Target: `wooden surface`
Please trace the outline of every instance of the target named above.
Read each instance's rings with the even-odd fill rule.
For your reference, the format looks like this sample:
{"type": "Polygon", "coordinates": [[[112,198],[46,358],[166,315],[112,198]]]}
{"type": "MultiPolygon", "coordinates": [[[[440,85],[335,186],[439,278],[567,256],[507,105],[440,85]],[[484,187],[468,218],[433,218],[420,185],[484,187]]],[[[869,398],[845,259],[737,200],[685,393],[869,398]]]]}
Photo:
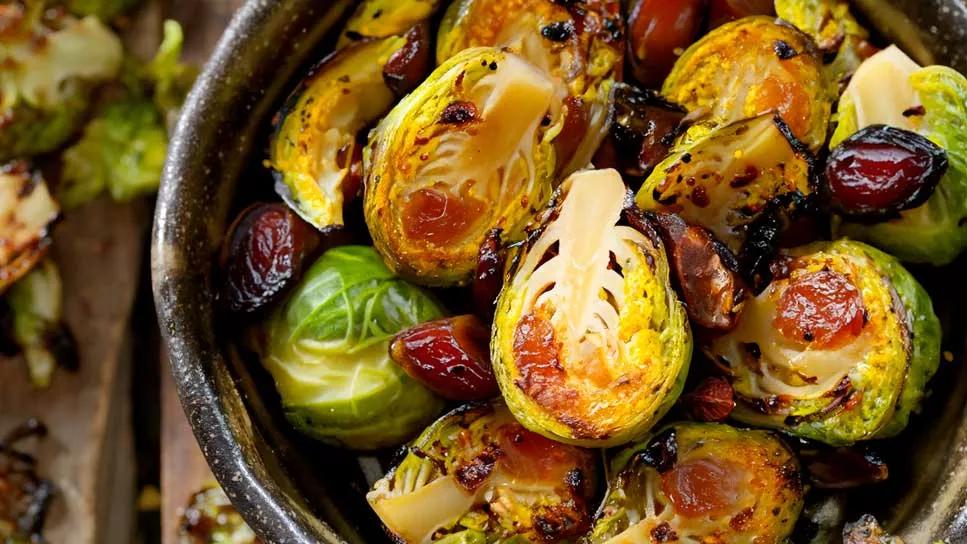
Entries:
{"type": "MultiPolygon", "coordinates": [[[[76,374],[58,370],[50,389],[38,392],[30,386],[23,360],[0,360],[0,432],[13,427],[30,417],[38,417],[49,426],[50,436],[40,444],[40,473],[56,484],[59,494],[52,507],[44,535],[51,544],[131,544],[135,531],[135,460],[132,434],[131,385],[132,368],[146,355],[131,353],[130,317],[140,279],[152,213],[148,202],[121,205],[102,199],[71,212],[55,229],[52,255],[61,268],[64,283],[66,319],[79,343],[81,367],[76,374]]],[[[153,0],[123,23],[122,33],[128,48],[143,59],[153,54],[160,40],[161,23],[166,17],[180,20],[186,32],[185,57],[201,66],[241,0],[153,0]]],[[[165,480],[172,493],[165,509],[166,542],[173,542],[177,508],[211,478],[175,397],[165,363],[162,378],[167,390],[164,407],[165,480]]]]}
{"type": "Polygon", "coordinates": [[[76,374],[58,370],[50,388],[39,392],[30,386],[23,361],[4,361],[0,366],[0,429],[9,429],[31,417],[38,417],[47,424],[51,435],[40,444],[40,473],[56,484],[59,494],[53,506],[45,534],[52,544],[107,544],[131,542],[134,525],[134,461],[129,396],[131,365],[138,361],[131,357],[128,324],[137,286],[149,214],[144,203],[120,206],[103,198],[69,214],[56,228],[52,255],[61,268],[64,283],[66,320],[78,341],[81,368],[76,374]]]}
{"type": "MultiPolygon", "coordinates": [[[[214,479],[192,433],[179,401],[172,376],[168,370],[166,354],[162,354],[161,400],[162,404],[161,423],[161,473],[162,499],[161,518],[162,544],[178,544],[178,529],[182,511],[191,496],[203,488],[214,483],[214,479]]],[[[200,66],[210,53],[235,10],[244,0],[172,0],[169,7],[171,16],[184,21],[186,40],[185,56],[200,66]]]]}

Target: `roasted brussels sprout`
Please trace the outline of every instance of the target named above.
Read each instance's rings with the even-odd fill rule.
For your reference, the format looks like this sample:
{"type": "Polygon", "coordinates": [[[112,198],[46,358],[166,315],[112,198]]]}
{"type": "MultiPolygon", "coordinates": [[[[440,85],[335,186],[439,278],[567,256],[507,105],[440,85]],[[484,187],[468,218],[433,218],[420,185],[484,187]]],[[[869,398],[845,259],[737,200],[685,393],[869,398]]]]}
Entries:
{"type": "Polygon", "coordinates": [[[59,207],[51,196],[46,184],[39,174],[32,173],[26,163],[16,162],[0,167],[0,293],[26,274],[46,253],[50,243],[50,230],[53,224],[60,216],[59,207]]]}
{"type": "Polygon", "coordinates": [[[0,486],[3,491],[0,495],[0,544],[42,544],[46,542],[42,534],[49,509],[57,493],[55,484],[51,481],[40,477],[41,468],[31,448],[23,442],[46,437],[48,431],[45,425],[36,419],[31,419],[0,436],[0,486]]]}
{"type": "Polygon", "coordinates": [[[775,8],[779,17],[791,23],[812,37],[825,57],[833,59],[826,64],[827,81],[831,86],[830,90],[838,97],[840,86],[854,73],[868,53],[874,50],[867,41],[869,33],[852,15],[849,2],[842,0],[775,0],[775,8]]]}
{"type": "Polygon", "coordinates": [[[47,260],[13,285],[7,295],[7,302],[13,314],[12,333],[13,339],[25,357],[32,384],[39,389],[50,386],[55,369],[59,366],[75,370],[78,363],[76,345],[73,337],[63,321],[63,289],[59,270],[51,260],[47,260]]]}
{"type": "Polygon", "coordinates": [[[690,145],[683,145],[654,169],[637,194],[636,201],[642,209],[676,213],[690,223],[707,228],[734,252],[739,252],[747,238],[750,225],[777,199],[790,195],[805,196],[813,192],[810,182],[810,154],[789,136],[787,126],[773,114],[768,113],[713,130],[690,145]]]}
{"type": "Polygon", "coordinates": [[[338,43],[339,49],[352,43],[373,38],[384,38],[402,34],[415,25],[431,17],[440,5],[440,0],[365,0],[359,4],[353,15],[347,23],[338,43]]]}
{"type": "Polygon", "coordinates": [[[222,489],[215,484],[193,495],[181,518],[178,529],[178,544],[257,544],[261,542],[235,509],[222,489]]]}
{"type": "Polygon", "coordinates": [[[797,460],[785,444],[770,432],[737,429],[726,425],[707,423],[677,423],[667,427],[647,441],[618,453],[611,462],[611,482],[598,520],[588,540],[592,544],[604,543],[627,544],[673,542],[717,542],[768,544],[786,543],[803,508],[803,489],[797,460]]]}
{"type": "Polygon", "coordinates": [[[612,83],[620,72],[624,53],[624,31],[619,0],[587,0],[576,6],[570,3],[545,0],[520,0],[510,3],[499,0],[455,0],[450,6],[440,26],[437,47],[437,59],[441,63],[467,48],[481,46],[508,48],[526,59],[552,77],[555,83],[555,108],[548,134],[555,142],[559,157],[558,170],[563,176],[588,165],[595,151],[605,136],[608,100],[612,83]]]}
{"type": "Polygon", "coordinates": [[[660,240],[654,232],[647,234],[620,224],[627,190],[614,169],[575,173],[562,186],[542,225],[517,255],[498,301],[491,351],[499,386],[513,414],[528,428],[553,439],[580,445],[604,447],[622,444],[643,436],[668,410],[682,390],[691,354],[691,336],[687,317],[670,284],[668,263],[660,240]]]}
{"type": "Polygon", "coordinates": [[[468,283],[473,274],[479,249],[488,232],[497,227],[513,232],[551,197],[555,156],[543,121],[555,105],[554,84],[541,70],[513,53],[491,48],[473,48],[459,53],[439,67],[419,88],[402,100],[372,133],[366,159],[365,218],[375,245],[391,269],[413,282],[436,286],[468,283]]]}
{"type": "Polygon", "coordinates": [[[836,445],[848,445],[858,441],[895,435],[905,427],[911,411],[918,409],[927,382],[936,370],[940,359],[940,326],[927,293],[894,258],[859,242],[842,240],[815,244],[783,252],[775,265],[776,278],[759,296],[746,300],[737,329],[709,343],[708,354],[731,371],[738,404],[731,417],[746,423],[781,429],[791,434],[836,445]]]}
{"type": "Polygon", "coordinates": [[[575,540],[590,528],[592,510],[589,501],[593,498],[597,477],[596,457],[592,452],[553,441],[528,431],[517,422],[503,403],[473,404],[456,409],[433,424],[411,445],[401,463],[375,484],[367,499],[388,529],[401,542],[416,544],[436,542],[456,543],[533,542],[553,543],[575,540]]]}
{"type": "Polygon", "coordinates": [[[745,18],[717,28],[687,50],[676,63],[672,72],[665,81],[662,94],[669,100],[683,106],[690,111],[708,111],[708,121],[719,127],[765,113],[778,113],[789,126],[793,134],[814,152],[823,146],[826,139],[832,99],[826,85],[821,56],[811,38],[793,27],[768,17],[758,16],[745,18]]]}
{"type": "Polygon", "coordinates": [[[30,156],[52,150],[64,143],[79,127],[89,106],[90,93],[96,85],[113,79],[120,69],[122,57],[121,40],[96,18],[88,17],[80,20],[68,15],[58,15],[56,10],[50,10],[48,15],[41,10],[24,8],[19,2],[2,7],[11,11],[10,18],[16,22],[13,28],[4,30],[4,39],[0,46],[0,56],[4,61],[0,66],[0,117],[5,121],[0,135],[0,161],[30,156]]]}
{"type": "Polygon", "coordinates": [[[287,301],[267,323],[267,343],[262,362],[273,376],[288,418],[297,429],[322,441],[355,449],[374,449],[398,444],[414,435],[439,413],[443,402],[409,376],[389,358],[388,345],[393,335],[405,328],[440,317],[441,310],[431,296],[393,276],[370,247],[346,246],[329,250],[308,271],[287,301]]]}
{"type": "Polygon", "coordinates": [[[904,261],[944,265],[954,260],[967,246],[967,109],[967,78],[950,68],[939,66],[921,67],[894,46],[872,56],[859,68],[842,96],[839,107],[839,124],[832,138],[831,146],[835,147],[862,128],[881,124],[915,132],[929,139],[946,151],[949,164],[947,172],[928,201],[921,206],[902,212],[899,218],[873,225],[848,223],[837,225],[839,234],[868,242],[885,250],[904,261]]]}
{"type": "Polygon", "coordinates": [[[406,43],[405,37],[394,37],[360,43],[339,51],[321,62],[291,96],[279,115],[270,148],[270,163],[275,172],[278,192],[294,210],[308,222],[322,231],[343,226],[343,204],[355,197],[360,188],[362,174],[359,170],[363,144],[356,139],[358,133],[386,113],[396,100],[383,78],[383,69],[388,59],[406,43]]]}

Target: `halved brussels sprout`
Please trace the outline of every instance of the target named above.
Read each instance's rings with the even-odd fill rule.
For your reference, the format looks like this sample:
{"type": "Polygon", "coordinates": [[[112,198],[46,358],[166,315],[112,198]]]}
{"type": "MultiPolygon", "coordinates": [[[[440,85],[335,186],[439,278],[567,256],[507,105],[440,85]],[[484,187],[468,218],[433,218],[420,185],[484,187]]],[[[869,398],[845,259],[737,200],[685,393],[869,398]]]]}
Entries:
{"type": "Polygon", "coordinates": [[[775,200],[786,195],[805,196],[813,192],[810,182],[810,157],[808,151],[789,138],[787,127],[770,112],[757,117],[713,130],[690,145],[684,145],[655,168],[637,194],[636,202],[641,208],[678,214],[689,222],[707,228],[733,251],[738,253],[747,237],[749,225],[775,200]]]}
{"type": "Polygon", "coordinates": [[[388,353],[389,342],[396,333],[413,325],[441,317],[441,309],[429,295],[394,276],[370,247],[347,246],[329,250],[308,271],[289,299],[269,320],[263,363],[273,376],[288,419],[299,430],[322,441],[355,449],[374,449],[398,444],[414,435],[440,412],[444,404],[391,360],[388,353]]]}
{"type": "Polygon", "coordinates": [[[60,216],[60,208],[51,196],[46,184],[39,174],[33,173],[23,162],[16,162],[0,168],[0,293],[26,274],[46,253],[50,244],[50,230],[53,224],[60,216]]]}
{"type": "Polygon", "coordinates": [[[78,20],[70,15],[54,15],[54,19],[15,3],[4,8],[20,14],[19,18],[13,14],[8,15],[16,22],[14,28],[4,30],[4,40],[0,43],[0,56],[4,61],[0,66],[0,116],[4,124],[0,136],[0,161],[26,157],[52,150],[64,143],[79,127],[90,104],[90,93],[96,85],[115,78],[121,66],[122,52],[120,40],[94,16],[78,20]]]}
{"type": "Polygon", "coordinates": [[[59,366],[75,370],[78,364],[76,345],[74,338],[63,322],[63,290],[61,278],[58,268],[51,260],[46,260],[10,288],[7,301],[13,314],[12,338],[24,354],[32,384],[39,389],[50,386],[55,369],[59,366]]]}
{"type": "Polygon", "coordinates": [[[820,50],[826,54],[835,54],[834,59],[826,65],[827,80],[836,96],[839,95],[840,84],[853,74],[862,62],[864,45],[869,36],[868,31],[860,25],[851,13],[849,2],[842,0],[775,0],[775,8],[779,17],[791,23],[815,39],[820,50]]]}
{"type": "Polygon", "coordinates": [[[941,329],[928,294],[894,258],[859,242],[842,240],[834,242],[822,242],[783,252],[775,268],[781,271],[760,295],[746,300],[737,329],[711,342],[706,350],[722,365],[730,369],[738,403],[731,416],[745,423],[781,429],[791,434],[836,445],[847,445],[863,440],[893,436],[905,427],[910,413],[918,408],[927,382],[939,364],[941,329]]]}
{"type": "Polygon", "coordinates": [[[437,47],[437,60],[441,63],[467,48],[481,46],[509,48],[554,78],[557,103],[562,112],[553,118],[548,133],[554,140],[561,158],[558,167],[562,176],[589,165],[592,157],[606,134],[609,95],[612,84],[621,70],[624,52],[623,27],[619,0],[588,0],[576,7],[567,2],[557,2],[546,0],[522,0],[510,3],[499,0],[455,0],[450,6],[440,26],[437,47]]]}
{"type": "Polygon", "coordinates": [[[472,404],[457,409],[438,420],[410,445],[403,461],[376,484],[366,498],[397,541],[410,544],[427,543],[468,544],[502,542],[536,542],[551,543],[575,540],[590,528],[592,508],[588,503],[593,497],[598,476],[596,458],[592,452],[552,441],[524,429],[501,402],[489,404],[472,404]]]}
{"type": "Polygon", "coordinates": [[[368,39],[389,37],[403,34],[411,27],[431,17],[440,5],[440,0],[364,0],[359,5],[347,24],[339,39],[338,48],[342,48],[354,42],[368,39]]]}
{"type": "Polygon", "coordinates": [[[491,48],[466,49],[440,66],[422,85],[401,101],[371,134],[366,157],[365,218],[376,247],[391,268],[412,281],[427,285],[440,286],[467,283],[473,274],[479,248],[489,231],[497,227],[513,234],[551,195],[555,156],[543,122],[555,105],[554,84],[541,70],[513,53],[491,48]]]}
{"type": "Polygon", "coordinates": [[[821,57],[812,39],[792,26],[768,17],[759,16],[745,18],[719,27],[686,50],[665,82],[662,94],[669,100],[687,108],[691,112],[706,112],[709,121],[718,127],[767,113],[778,113],[789,126],[793,134],[813,151],[820,149],[826,140],[832,98],[827,88],[821,57]]]}
{"type": "Polygon", "coordinates": [[[588,540],[592,544],[645,544],[667,542],[685,542],[779,544],[786,543],[803,508],[803,485],[800,479],[799,465],[791,450],[771,432],[736,429],[727,425],[708,423],[677,423],[667,427],[647,441],[618,453],[611,462],[609,489],[596,525],[588,540]]]}
{"type": "Polygon", "coordinates": [[[668,262],[657,234],[648,235],[620,224],[627,191],[616,170],[578,172],[565,181],[543,223],[516,257],[497,305],[491,351],[498,382],[512,413],[528,428],[553,439],[581,445],[604,447],[618,445],[641,437],[667,412],[682,390],[691,354],[691,335],[687,317],[670,284],[668,262]]]}
{"type": "Polygon", "coordinates": [[[224,491],[217,484],[213,484],[193,495],[180,517],[178,529],[178,544],[259,544],[260,540],[233,506],[224,491]]]}
{"type": "Polygon", "coordinates": [[[941,66],[920,67],[900,50],[893,46],[871,57],[859,68],[842,96],[839,107],[839,123],[830,145],[834,147],[856,132],[870,125],[883,124],[919,133],[946,150],[949,163],[948,171],[929,200],[924,205],[901,213],[898,219],[871,225],[844,223],[837,227],[841,234],[876,245],[904,261],[943,265],[952,262],[967,246],[967,78],[953,69],[941,66]]]}
{"type": "Polygon", "coordinates": [[[364,42],[338,51],[320,63],[292,94],[278,116],[270,148],[270,165],[274,170],[279,194],[305,220],[321,230],[343,226],[343,204],[359,190],[361,173],[352,171],[361,154],[362,144],[357,141],[357,134],[387,112],[396,99],[383,80],[383,69],[388,59],[406,43],[405,37],[395,36],[386,39],[364,42]]]}

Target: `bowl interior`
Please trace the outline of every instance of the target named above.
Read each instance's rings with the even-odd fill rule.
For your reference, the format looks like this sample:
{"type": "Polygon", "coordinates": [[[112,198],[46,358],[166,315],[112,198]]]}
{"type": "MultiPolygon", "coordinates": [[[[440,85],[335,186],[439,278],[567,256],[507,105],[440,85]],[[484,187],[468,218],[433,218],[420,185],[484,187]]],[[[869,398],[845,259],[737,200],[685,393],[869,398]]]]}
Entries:
{"type": "MultiPolygon", "coordinates": [[[[355,2],[312,0],[251,1],[238,13],[190,97],[174,139],[159,200],[153,246],[154,286],[160,321],[170,347],[172,367],[188,418],[215,474],[245,518],[264,539],[271,542],[387,542],[379,522],[365,503],[365,491],[392,461],[393,451],[363,456],[319,444],[296,433],[285,421],[272,381],[255,356],[235,342],[242,325],[224,319],[213,309],[212,280],[215,256],[230,216],[253,200],[275,200],[272,181],[262,164],[270,119],[281,100],[310,66],[332,48],[335,32],[355,2]]],[[[967,268],[967,258],[943,269],[912,268],[930,292],[946,330],[944,349],[955,355],[955,362],[945,362],[932,384],[932,396],[901,437],[874,446],[888,461],[892,475],[887,482],[846,494],[849,519],[870,511],[913,543],[945,538],[954,543],[967,540],[967,461],[962,453],[967,446],[967,369],[964,365],[967,288],[962,279],[967,268]]],[[[857,5],[883,34],[899,42],[923,63],[944,62],[966,71],[967,7],[959,0],[902,1],[858,0],[857,5]]]]}

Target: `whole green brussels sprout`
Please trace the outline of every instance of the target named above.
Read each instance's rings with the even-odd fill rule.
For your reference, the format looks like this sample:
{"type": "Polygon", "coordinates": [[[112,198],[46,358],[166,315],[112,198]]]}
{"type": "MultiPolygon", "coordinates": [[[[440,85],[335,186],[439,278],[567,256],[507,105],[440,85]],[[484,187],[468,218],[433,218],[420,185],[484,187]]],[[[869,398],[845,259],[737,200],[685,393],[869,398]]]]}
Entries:
{"type": "Polygon", "coordinates": [[[663,85],[662,96],[692,112],[707,111],[706,121],[718,127],[767,113],[778,113],[795,136],[815,152],[825,143],[833,98],[828,91],[821,55],[814,42],[808,35],[781,21],[762,16],[744,18],[717,28],[687,49],[677,62],[663,85]]]}
{"type": "Polygon", "coordinates": [[[375,245],[389,267],[408,280],[426,285],[443,286],[468,283],[476,266],[478,250],[488,232],[497,227],[509,233],[519,230],[550,198],[556,157],[544,121],[556,104],[553,82],[545,73],[516,54],[493,48],[475,48],[462,51],[437,68],[424,83],[397,104],[370,135],[370,143],[364,156],[365,188],[364,215],[375,245]]]}
{"type": "Polygon", "coordinates": [[[730,370],[738,402],[731,416],[744,423],[780,429],[793,435],[836,445],[849,445],[862,440],[894,436],[906,426],[910,413],[918,408],[928,381],[939,365],[941,329],[928,294],[894,258],[860,242],[841,240],[833,242],[821,242],[780,253],[775,280],[759,295],[746,300],[736,329],[710,342],[706,349],[711,357],[730,370]]]}
{"type": "Polygon", "coordinates": [[[555,442],[527,430],[517,422],[503,403],[496,401],[489,404],[472,404],[461,407],[444,416],[427,429],[408,447],[407,454],[399,464],[375,484],[367,499],[396,541],[408,543],[487,544],[500,542],[533,543],[573,542],[590,528],[593,507],[591,503],[598,481],[597,456],[590,451],[555,442]]]}
{"type": "Polygon", "coordinates": [[[277,190],[288,204],[305,220],[321,231],[343,226],[343,204],[359,190],[361,173],[354,172],[354,156],[361,153],[362,144],[357,141],[357,133],[383,116],[397,100],[383,79],[383,68],[390,57],[407,43],[404,37],[393,36],[385,39],[362,42],[340,50],[320,63],[292,94],[278,116],[270,147],[270,163],[277,181],[277,190]]]}
{"type": "Polygon", "coordinates": [[[504,288],[498,298],[491,349],[497,381],[512,413],[527,428],[555,440],[584,446],[609,447],[640,438],[670,409],[683,388],[691,354],[691,332],[685,312],[670,284],[668,262],[661,242],[653,232],[645,233],[619,224],[626,201],[626,188],[615,170],[576,172],[562,186],[542,222],[514,256],[504,288]]]}
{"type": "Polygon", "coordinates": [[[593,531],[587,540],[589,544],[609,543],[624,544],[663,542],[722,542],[756,544],[785,544],[803,508],[803,488],[798,461],[788,447],[775,435],[767,431],[745,430],[714,423],[676,423],[666,427],[646,441],[617,453],[610,463],[611,479],[604,502],[593,531]]]}
{"type": "Polygon", "coordinates": [[[405,328],[441,317],[443,311],[429,295],[399,279],[385,267],[371,247],[347,246],[328,250],[307,272],[288,300],[268,321],[263,363],[275,380],[287,418],[299,430],[322,441],[355,449],[374,449],[398,444],[414,435],[442,410],[443,402],[410,377],[390,359],[387,346],[394,335],[405,328]]]}
{"type": "Polygon", "coordinates": [[[692,224],[700,225],[708,229],[734,252],[739,252],[748,236],[748,228],[776,199],[789,196],[803,197],[812,193],[808,152],[789,137],[787,127],[770,112],[751,119],[716,128],[689,143],[682,142],[669,157],[657,166],[643,184],[636,197],[636,204],[644,209],[678,214],[692,224]]]}
{"type": "Polygon", "coordinates": [[[0,233],[0,294],[25,275],[45,256],[50,246],[52,225],[60,218],[60,207],[52,197],[46,184],[39,173],[33,172],[25,162],[17,161],[0,167],[0,233]]]}
{"type": "MultiPolygon", "coordinates": [[[[5,121],[0,136],[0,161],[26,157],[50,151],[60,146],[77,131],[89,108],[91,91],[99,84],[116,78],[121,65],[122,49],[119,38],[95,17],[77,19],[69,15],[59,15],[53,20],[46,18],[36,20],[25,15],[18,27],[7,31],[0,47],[0,93],[0,117],[5,121]]],[[[19,3],[9,9],[18,9],[19,3]]]]}
{"type": "Polygon", "coordinates": [[[510,49],[547,73],[555,81],[556,107],[563,113],[555,115],[548,133],[554,140],[560,159],[557,166],[562,177],[578,169],[587,167],[606,134],[609,99],[613,84],[622,67],[624,55],[624,24],[619,0],[585,0],[577,10],[567,3],[542,0],[453,0],[440,25],[437,43],[437,59],[440,64],[466,48],[484,46],[510,49]]]}
{"type": "Polygon", "coordinates": [[[858,131],[870,125],[883,124],[919,133],[947,151],[949,167],[930,199],[924,205],[900,213],[899,218],[876,224],[833,223],[839,234],[871,243],[904,261],[942,265],[952,262],[967,246],[967,158],[967,77],[948,67],[934,66],[922,68],[897,48],[893,46],[869,58],[857,71],[840,100],[838,118],[840,122],[829,144],[834,147],[858,131]]]}

